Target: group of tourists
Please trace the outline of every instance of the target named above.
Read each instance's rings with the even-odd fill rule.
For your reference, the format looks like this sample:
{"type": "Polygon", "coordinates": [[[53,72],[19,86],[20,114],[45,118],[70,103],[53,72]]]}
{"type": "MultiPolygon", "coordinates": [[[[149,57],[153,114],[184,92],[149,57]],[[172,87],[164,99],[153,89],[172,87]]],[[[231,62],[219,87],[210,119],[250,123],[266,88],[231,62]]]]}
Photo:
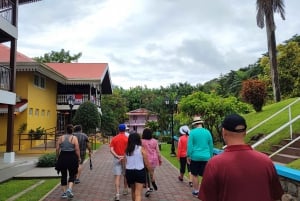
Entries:
{"type": "Polygon", "coordinates": [[[128,195],[128,186],[131,190],[131,196],[133,201],[141,201],[143,188],[147,188],[145,195],[147,198],[153,190],[158,190],[158,188],[155,180],[154,171],[156,167],[162,163],[157,140],[153,138],[153,131],[149,128],[145,128],[143,131],[142,136],[135,132],[131,132],[127,137],[125,132],[126,128],[126,124],[119,124],[119,132],[116,136],[112,138],[110,145],[110,151],[114,158],[113,168],[113,172],[115,176],[115,194],[114,201],[120,201],[120,185],[121,175],[124,178],[123,195],[128,195]]]}
{"type": "Polygon", "coordinates": [[[194,128],[190,131],[187,125],[180,127],[180,135],[178,145],[178,152],[177,156],[180,161],[180,174],[178,178],[182,182],[185,173],[186,165],[189,172],[189,183],[193,188],[192,195],[203,201],[254,201],[252,200],[270,201],[281,200],[284,192],[281,185],[280,181],[273,163],[267,155],[252,149],[251,145],[246,144],[245,140],[247,125],[245,119],[241,116],[237,114],[231,114],[226,116],[222,123],[222,136],[226,146],[223,153],[213,156],[213,142],[211,134],[207,129],[203,128],[204,121],[199,117],[194,118],[192,125],[194,128]],[[201,184],[199,184],[199,176],[202,176],[201,184]]]}
{"type": "MultiPolygon", "coordinates": [[[[180,164],[178,180],[182,183],[185,179],[186,168],[188,171],[187,179],[189,185],[192,189],[192,195],[203,201],[251,201],[255,200],[270,201],[280,200],[284,193],[275,168],[273,163],[268,156],[252,149],[251,145],[246,144],[245,140],[247,125],[245,119],[241,116],[237,114],[232,114],[225,117],[221,124],[222,136],[226,146],[223,153],[213,156],[213,139],[209,130],[204,127],[204,120],[200,117],[195,117],[192,123],[192,127],[191,131],[187,125],[181,126],[179,130],[180,136],[178,141],[177,156],[180,164]],[[202,179],[200,183],[200,176],[202,179]]],[[[115,191],[114,201],[119,201],[121,193],[121,181],[123,177],[123,189],[122,194],[127,195],[130,187],[132,201],[141,201],[143,189],[146,188],[145,196],[148,197],[154,190],[158,190],[155,174],[154,174],[156,167],[162,164],[161,157],[157,140],[153,138],[153,131],[149,128],[144,128],[142,135],[135,132],[127,133],[128,127],[124,124],[119,124],[119,133],[113,137],[110,143],[110,151],[113,156],[113,167],[115,191]]],[[[80,183],[79,177],[82,169],[81,165],[85,157],[86,148],[92,156],[87,136],[82,131],[80,126],[75,128],[75,133],[72,125],[67,125],[67,132],[58,139],[56,147],[57,160],[56,167],[57,171],[61,172],[61,185],[63,193],[61,198],[71,198],[74,196],[72,190],[74,184],[80,183]]]]}

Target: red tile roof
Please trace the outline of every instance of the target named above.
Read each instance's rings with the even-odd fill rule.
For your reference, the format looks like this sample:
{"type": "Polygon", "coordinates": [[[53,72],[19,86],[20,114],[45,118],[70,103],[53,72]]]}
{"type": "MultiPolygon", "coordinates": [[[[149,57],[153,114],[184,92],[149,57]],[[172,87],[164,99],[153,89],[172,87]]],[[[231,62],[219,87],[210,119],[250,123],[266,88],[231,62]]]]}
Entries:
{"type": "Polygon", "coordinates": [[[130,111],[127,113],[126,114],[130,116],[133,115],[149,115],[153,114],[153,115],[155,114],[151,111],[144,108],[140,108],[135,110],[130,111]]]}
{"type": "MultiPolygon", "coordinates": [[[[10,60],[10,48],[2,44],[0,44],[0,62],[9,62],[10,60]]],[[[16,57],[16,61],[19,62],[35,62],[34,60],[28,57],[21,53],[17,52],[16,57]]]]}
{"type": "Polygon", "coordinates": [[[90,79],[94,79],[96,80],[103,79],[108,69],[108,64],[106,63],[44,63],[49,67],[63,75],[69,79],[79,79],[77,80],[83,79],[85,80],[90,79]]]}

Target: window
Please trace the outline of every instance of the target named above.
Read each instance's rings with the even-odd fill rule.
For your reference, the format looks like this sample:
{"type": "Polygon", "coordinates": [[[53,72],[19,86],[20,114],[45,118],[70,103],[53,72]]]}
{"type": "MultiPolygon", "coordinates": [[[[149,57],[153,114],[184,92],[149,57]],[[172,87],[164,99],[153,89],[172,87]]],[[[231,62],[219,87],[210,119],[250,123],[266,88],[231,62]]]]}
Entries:
{"type": "Polygon", "coordinates": [[[42,110],[41,112],[41,116],[45,116],[45,110],[42,110]]]}
{"type": "Polygon", "coordinates": [[[35,109],[35,116],[39,116],[39,109],[35,109]]]}
{"type": "Polygon", "coordinates": [[[45,77],[44,77],[40,75],[34,75],[34,85],[41,88],[45,88],[46,81],[45,77]]]}
{"type": "Polygon", "coordinates": [[[29,108],[29,112],[28,110],[30,116],[34,115],[33,114],[33,108],[29,108]]]}
{"type": "Polygon", "coordinates": [[[50,117],[50,111],[48,109],[47,113],[47,117],[50,117]]]}

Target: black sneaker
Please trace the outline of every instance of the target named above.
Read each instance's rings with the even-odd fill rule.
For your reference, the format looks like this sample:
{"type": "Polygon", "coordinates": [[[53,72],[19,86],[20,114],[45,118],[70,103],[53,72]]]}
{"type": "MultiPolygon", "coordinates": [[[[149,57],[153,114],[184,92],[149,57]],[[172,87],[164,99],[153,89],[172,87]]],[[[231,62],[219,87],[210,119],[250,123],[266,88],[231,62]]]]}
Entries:
{"type": "Polygon", "coordinates": [[[68,198],[66,192],[64,192],[61,196],[62,199],[67,199],[68,198]]]}
{"type": "Polygon", "coordinates": [[[152,185],[155,191],[159,190],[158,189],[156,184],[154,180],[152,183],[152,185]]]}
{"type": "Polygon", "coordinates": [[[199,191],[192,191],[192,195],[195,197],[199,197],[198,196],[199,191]]]}
{"type": "Polygon", "coordinates": [[[145,194],[145,197],[149,197],[151,192],[150,190],[147,190],[145,194]]]}
{"type": "Polygon", "coordinates": [[[79,184],[80,182],[80,180],[79,179],[75,179],[74,182],[75,184],[79,184]]]}

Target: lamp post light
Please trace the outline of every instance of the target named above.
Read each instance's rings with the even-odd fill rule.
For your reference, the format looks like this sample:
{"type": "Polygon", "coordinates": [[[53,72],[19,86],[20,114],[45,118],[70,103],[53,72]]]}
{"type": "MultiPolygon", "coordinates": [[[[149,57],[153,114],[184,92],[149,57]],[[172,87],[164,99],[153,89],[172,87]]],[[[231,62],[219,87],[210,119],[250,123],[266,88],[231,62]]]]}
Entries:
{"type": "Polygon", "coordinates": [[[68,98],[68,102],[70,109],[70,116],[69,123],[71,123],[72,119],[72,110],[74,105],[74,101],[75,101],[73,96],[69,96],[68,98]]]}
{"type": "Polygon", "coordinates": [[[178,103],[178,99],[177,98],[173,101],[172,101],[168,98],[166,98],[165,101],[166,106],[169,108],[171,116],[171,138],[172,136],[171,143],[171,156],[176,156],[175,150],[174,139],[174,120],[173,115],[174,117],[174,112],[176,111],[178,103]]]}

